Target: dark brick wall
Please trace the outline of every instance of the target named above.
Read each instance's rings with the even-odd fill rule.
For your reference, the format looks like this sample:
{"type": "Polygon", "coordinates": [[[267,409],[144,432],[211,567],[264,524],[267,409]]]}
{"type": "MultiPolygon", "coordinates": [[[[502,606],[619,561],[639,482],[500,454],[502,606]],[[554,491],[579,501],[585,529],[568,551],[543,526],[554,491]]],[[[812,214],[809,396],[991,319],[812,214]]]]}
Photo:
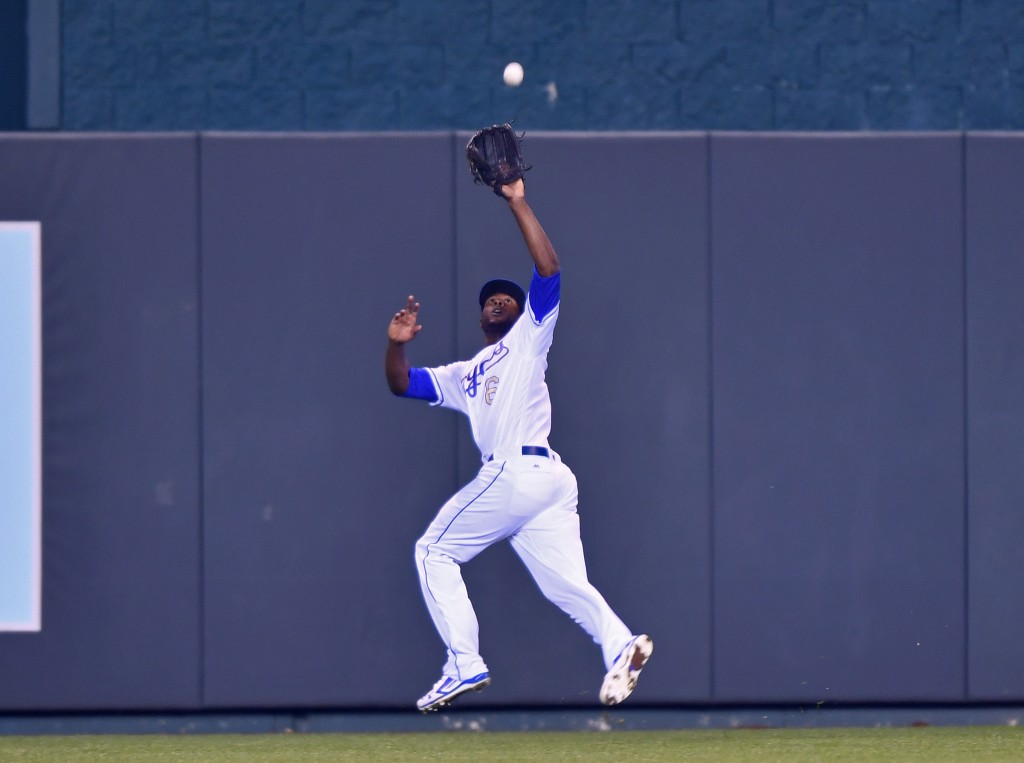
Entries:
{"type": "Polygon", "coordinates": [[[1024,3],[1019,0],[523,0],[514,3],[482,0],[65,0],[63,4],[63,130],[241,129],[246,130],[395,130],[462,129],[513,116],[532,129],[906,130],[1024,129],[1024,3]],[[512,59],[524,63],[527,80],[515,90],[501,83],[502,67],[512,59]]]}
{"type": "Polygon", "coordinates": [[[4,0],[0,5],[0,130],[18,130],[25,128],[26,106],[26,6],[24,0],[4,0]]]}

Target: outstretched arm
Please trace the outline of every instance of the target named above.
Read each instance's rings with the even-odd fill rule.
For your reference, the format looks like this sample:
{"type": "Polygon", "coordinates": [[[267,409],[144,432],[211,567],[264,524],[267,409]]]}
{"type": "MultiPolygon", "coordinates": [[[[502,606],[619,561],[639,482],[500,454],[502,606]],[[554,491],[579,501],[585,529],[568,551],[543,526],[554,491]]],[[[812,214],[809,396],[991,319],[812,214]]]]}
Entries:
{"type": "Polygon", "coordinates": [[[407,300],[407,306],[395,314],[388,327],[388,343],[385,360],[385,371],[389,388],[396,395],[403,395],[408,388],[410,367],[405,352],[405,344],[413,339],[423,327],[417,323],[420,304],[415,301],[414,296],[410,295],[407,300]]]}
{"type": "Polygon", "coordinates": [[[513,183],[501,186],[501,191],[509,206],[518,224],[537,271],[543,277],[549,277],[560,271],[560,267],[556,252],[537,218],[526,200],[524,181],[520,179],[513,183]]]}

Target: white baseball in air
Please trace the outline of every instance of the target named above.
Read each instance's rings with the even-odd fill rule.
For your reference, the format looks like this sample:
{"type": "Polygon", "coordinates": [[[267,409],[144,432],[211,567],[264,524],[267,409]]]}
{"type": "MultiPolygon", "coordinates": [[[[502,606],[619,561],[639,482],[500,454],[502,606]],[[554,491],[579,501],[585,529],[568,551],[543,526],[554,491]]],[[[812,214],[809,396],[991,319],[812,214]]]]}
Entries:
{"type": "Polygon", "coordinates": [[[521,64],[517,62],[511,62],[504,68],[503,78],[506,85],[510,87],[518,87],[522,82],[524,78],[524,70],[521,64]]]}

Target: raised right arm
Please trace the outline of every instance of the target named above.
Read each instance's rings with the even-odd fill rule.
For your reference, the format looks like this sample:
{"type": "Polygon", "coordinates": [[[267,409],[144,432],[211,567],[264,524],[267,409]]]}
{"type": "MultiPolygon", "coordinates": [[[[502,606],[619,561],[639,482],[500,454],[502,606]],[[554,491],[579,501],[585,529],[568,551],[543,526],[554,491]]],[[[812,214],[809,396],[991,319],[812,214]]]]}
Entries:
{"type": "Polygon", "coordinates": [[[506,199],[519,227],[538,274],[544,277],[549,277],[560,271],[560,264],[556,253],[546,233],[526,200],[524,180],[520,179],[511,184],[501,186],[502,195],[506,199]]]}

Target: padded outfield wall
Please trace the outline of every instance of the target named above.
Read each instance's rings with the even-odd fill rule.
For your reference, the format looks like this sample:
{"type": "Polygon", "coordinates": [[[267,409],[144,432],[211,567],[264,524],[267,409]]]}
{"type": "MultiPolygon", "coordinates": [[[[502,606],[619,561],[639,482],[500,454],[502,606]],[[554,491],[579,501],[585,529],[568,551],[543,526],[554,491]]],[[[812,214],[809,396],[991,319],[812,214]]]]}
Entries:
{"type": "MultiPolygon", "coordinates": [[[[635,704],[1018,702],[1024,699],[1022,569],[1024,319],[1020,311],[1024,138],[1017,134],[537,133],[527,136],[530,198],[564,261],[563,305],[548,376],[555,408],[551,441],[580,478],[582,527],[591,578],[632,628],[652,634],[657,650],[635,704]]],[[[386,322],[410,292],[422,303],[423,331],[411,349],[415,363],[438,364],[477,347],[475,288],[492,274],[527,280],[531,268],[510,214],[464,170],[464,132],[389,134],[81,134],[0,136],[0,220],[42,223],[43,574],[41,630],[0,633],[0,708],[4,711],[257,708],[405,708],[435,680],[444,656],[419,596],[411,547],[439,505],[476,468],[472,444],[458,416],[389,395],[381,372],[386,322]]],[[[602,671],[599,652],[578,627],[541,596],[509,549],[491,549],[465,568],[495,684],[466,704],[593,706],[602,671]]]]}

